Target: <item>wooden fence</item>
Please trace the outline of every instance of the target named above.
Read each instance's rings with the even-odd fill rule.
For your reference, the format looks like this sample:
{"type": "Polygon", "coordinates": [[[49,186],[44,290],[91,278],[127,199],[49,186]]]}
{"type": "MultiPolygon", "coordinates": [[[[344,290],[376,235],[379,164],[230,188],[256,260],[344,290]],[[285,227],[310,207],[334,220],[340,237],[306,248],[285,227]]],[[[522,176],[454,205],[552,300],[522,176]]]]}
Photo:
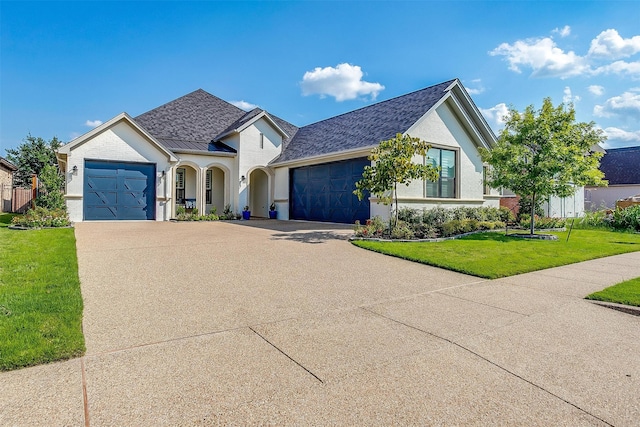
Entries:
{"type": "Polygon", "coordinates": [[[13,188],[8,184],[0,185],[0,212],[4,212],[25,213],[31,206],[33,197],[33,193],[32,189],[26,188],[13,188]]]}

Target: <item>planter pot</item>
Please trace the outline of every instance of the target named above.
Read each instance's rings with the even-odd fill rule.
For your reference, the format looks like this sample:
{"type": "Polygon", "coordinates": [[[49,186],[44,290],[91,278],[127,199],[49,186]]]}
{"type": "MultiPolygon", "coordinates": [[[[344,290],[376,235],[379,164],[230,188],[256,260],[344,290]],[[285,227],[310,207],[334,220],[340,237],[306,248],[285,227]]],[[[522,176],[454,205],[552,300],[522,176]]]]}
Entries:
{"type": "Polygon", "coordinates": [[[245,220],[249,220],[251,215],[251,211],[242,211],[242,218],[245,220]]]}
{"type": "Polygon", "coordinates": [[[272,219],[277,219],[277,211],[269,211],[269,218],[272,219]]]}

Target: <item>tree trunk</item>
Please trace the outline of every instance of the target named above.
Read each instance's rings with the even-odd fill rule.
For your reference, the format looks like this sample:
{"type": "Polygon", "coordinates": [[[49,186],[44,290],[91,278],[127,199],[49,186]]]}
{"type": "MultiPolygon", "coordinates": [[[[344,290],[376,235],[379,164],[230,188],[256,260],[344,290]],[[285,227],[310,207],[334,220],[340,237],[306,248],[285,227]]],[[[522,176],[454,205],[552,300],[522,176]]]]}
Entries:
{"type": "Polygon", "coordinates": [[[394,193],[395,209],[394,218],[395,216],[394,224],[394,228],[396,228],[398,223],[398,209],[397,190],[397,183],[398,182],[394,183],[394,193]]]}
{"type": "Polygon", "coordinates": [[[533,235],[534,233],[534,226],[535,206],[535,191],[532,195],[531,204],[531,210],[530,229],[530,234],[533,235]]]}

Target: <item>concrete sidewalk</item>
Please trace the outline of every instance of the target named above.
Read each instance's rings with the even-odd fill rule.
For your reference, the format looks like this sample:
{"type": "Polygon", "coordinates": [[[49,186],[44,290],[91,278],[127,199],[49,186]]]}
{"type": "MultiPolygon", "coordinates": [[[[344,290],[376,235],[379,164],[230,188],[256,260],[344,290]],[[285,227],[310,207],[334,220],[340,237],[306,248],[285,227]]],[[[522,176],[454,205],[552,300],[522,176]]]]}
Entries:
{"type": "Polygon", "coordinates": [[[83,358],[0,374],[0,425],[65,425],[76,426],[265,424],[274,425],[637,425],[640,418],[640,318],[593,304],[582,299],[587,294],[640,274],[640,251],[492,281],[442,270],[362,250],[345,241],[351,227],[306,223],[254,220],[244,223],[80,223],[76,229],[80,274],[85,305],[84,327],[88,353],[83,358]]]}

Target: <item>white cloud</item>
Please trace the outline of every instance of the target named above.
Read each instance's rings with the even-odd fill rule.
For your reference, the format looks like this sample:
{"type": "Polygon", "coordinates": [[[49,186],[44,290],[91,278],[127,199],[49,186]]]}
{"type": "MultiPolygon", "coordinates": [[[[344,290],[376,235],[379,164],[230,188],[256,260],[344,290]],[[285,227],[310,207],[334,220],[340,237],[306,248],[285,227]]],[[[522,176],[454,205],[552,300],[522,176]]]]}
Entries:
{"type": "Polygon", "coordinates": [[[505,103],[499,103],[493,107],[486,109],[480,108],[481,112],[487,121],[494,131],[498,131],[498,130],[503,128],[505,123],[505,118],[509,112],[509,109],[505,103]]]}
{"type": "Polygon", "coordinates": [[[558,47],[552,38],[546,37],[547,38],[519,40],[513,44],[503,43],[493,50],[488,53],[493,56],[505,56],[511,70],[520,73],[522,67],[528,67],[533,70],[532,77],[555,77],[566,78],[590,73],[590,68],[584,58],[576,54],[572,51],[566,52],[558,47]]]}
{"type": "Polygon", "coordinates": [[[470,83],[474,84],[475,88],[467,87],[469,86],[465,85],[465,88],[470,95],[477,95],[483,93],[485,90],[481,83],[481,79],[474,79],[470,81],[472,82],[470,83]]]}
{"type": "Polygon", "coordinates": [[[100,120],[88,120],[85,122],[85,126],[91,127],[94,128],[99,126],[103,124],[104,123],[100,120]]]}
{"type": "Polygon", "coordinates": [[[634,119],[640,119],[640,88],[633,88],[621,95],[610,98],[602,105],[598,105],[594,106],[593,114],[598,117],[610,117],[614,115],[630,117],[634,119]]]}
{"type": "Polygon", "coordinates": [[[81,134],[77,132],[71,132],[69,136],[69,140],[71,141],[79,137],[81,134]]]}
{"type": "Polygon", "coordinates": [[[230,103],[235,106],[246,111],[248,111],[253,110],[253,109],[258,107],[258,105],[247,102],[243,100],[239,100],[241,101],[231,101],[230,103]]]}
{"type": "Polygon", "coordinates": [[[640,52],[640,35],[632,37],[624,40],[615,29],[607,29],[599,34],[596,38],[592,40],[588,54],[593,57],[607,58],[613,60],[628,57],[640,52]]]}
{"type": "Polygon", "coordinates": [[[581,100],[581,97],[577,95],[572,95],[572,92],[569,86],[564,87],[563,96],[563,102],[566,103],[576,103],[581,100]]]}
{"type": "Polygon", "coordinates": [[[640,142],[640,130],[636,131],[627,131],[619,128],[613,127],[608,127],[603,130],[609,141],[610,140],[615,141],[632,142],[640,142]]]}
{"type": "Polygon", "coordinates": [[[562,28],[555,28],[552,32],[560,35],[560,37],[566,37],[571,34],[571,29],[569,25],[566,25],[562,28]]]}
{"type": "Polygon", "coordinates": [[[306,71],[301,82],[302,94],[305,96],[317,94],[322,98],[326,96],[332,96],[339,102],[369,95],[374,100],[380,92],[386,88],[382,84],[367,82],[362,80],[364,75],[360,66],[343,63],[335,67],[316,68],[312,71],[306,71]]]}
{"type": "MultiPolygon", "coordinates": [[[[626,76],[636,79],[640,79],[640,61],[625,61],[620,59],[632,56],[640,52],[640,35],[625,39],[621,37],[615,29],[609,29],[602,32],[592,40],[587,54],[582,56],[572,51],[566,51],[557,45],[552,37],[533,38],[515,41],[513,44],[503,43],[488,53],[493,56],[503,56],[509,65],[509,69],[520,74],[524,68],[531,68],[531,77],[558,77],[562,79],[577,76],[589,76],[605,74],[614,74],[626,76]]],[[[562,29],[556,28],[553,32],[563,36],[570,33],[570,27],[566,26],[562,29]]]]}
{"type": "Polygon", "coordinates": [[[604,87],[599,85],[591,85],[587,87],[589,88],[588,89],[591,94],[598,96],[600,96],[604,94],[604,87]]]}
{"type": "Polygon", "coordinates": [[[594,69],[594,74],[624,74],[628,75],[633,78],[640,78],[640,61],[630,62],[620,61],[616,61],[612,63],[604,66],[598,67],[595,71],[594,69]]]}

